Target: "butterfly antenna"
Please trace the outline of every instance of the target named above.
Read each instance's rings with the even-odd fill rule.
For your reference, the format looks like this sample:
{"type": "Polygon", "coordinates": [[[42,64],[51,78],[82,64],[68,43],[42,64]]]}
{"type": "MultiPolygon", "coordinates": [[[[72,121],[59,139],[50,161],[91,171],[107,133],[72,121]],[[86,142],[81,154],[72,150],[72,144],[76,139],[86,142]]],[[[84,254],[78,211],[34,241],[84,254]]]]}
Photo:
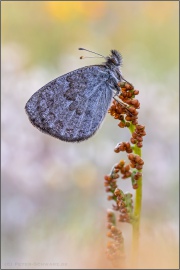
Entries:
{"type": "Polygon", "coordinates": [[[91,57],[84,56],[80,56],[80,59],[91,58],[103,58],[101,56],[91,57]]]}
{"type": "MultiPolygon", "coordinates": [[[[89,50],[82,48],[77,48],[80,50],[84,50],[88,52],[90,52],[94,54],[98,55],[102,58],[103,58],[107,59],[102,55],[89,50]]],[[[83,57],[79,58],[81,59],[85,58],[83,57]]],[[[91,58],[93,57],[88,57],[91,58]]],[[[86,58],[87,58],[87,57],[86,56],[86,58]]]]}

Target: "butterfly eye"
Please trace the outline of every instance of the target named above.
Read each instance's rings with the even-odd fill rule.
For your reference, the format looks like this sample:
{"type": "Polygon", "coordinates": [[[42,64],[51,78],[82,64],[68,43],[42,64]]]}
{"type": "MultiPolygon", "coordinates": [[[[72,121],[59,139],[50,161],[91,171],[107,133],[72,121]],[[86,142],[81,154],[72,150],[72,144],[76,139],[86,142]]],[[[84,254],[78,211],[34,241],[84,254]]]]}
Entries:
{"type": "Polygon", "coordinates": [[[117,60],[114,56],[112,59],[112,62],[113,64],[118,66],[119,64],[118,58],[117,60]]]}

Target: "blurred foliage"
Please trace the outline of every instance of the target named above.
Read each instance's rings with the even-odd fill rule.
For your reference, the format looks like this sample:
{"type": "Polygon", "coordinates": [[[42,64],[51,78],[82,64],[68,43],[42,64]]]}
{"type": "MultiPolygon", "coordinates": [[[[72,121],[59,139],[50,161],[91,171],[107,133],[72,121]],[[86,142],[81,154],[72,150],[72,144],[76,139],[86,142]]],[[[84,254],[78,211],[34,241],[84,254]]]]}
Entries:
{"type": "Polygon", "coordinates": [[[178,3],[172,1],[152,2],[154,1],[143,2],[139,1],[121,2],[108,1],[96,2],[74,1],[50,2],[46,1],[38,2],[29,1],[27,2],[2,2],[2,43],[12,41],[19,42],[30,50],[31,64],[40,62],[48,64],[57,61],[57,55],[62,51],[76,50],[77,43],[82,46],[84,44],[96,44],[95,50],[103,53],[114,47],[121,49],[121,51],[130,51],[133,55],[133,49],[138,55],[138,60],[146,63],[146,69],[153,68],[154,74],[160,75],[164,76],[178,60],[177,56],[178,44],[178,3]],[[137,50],[139,43],[141,47],[137,50]]]}

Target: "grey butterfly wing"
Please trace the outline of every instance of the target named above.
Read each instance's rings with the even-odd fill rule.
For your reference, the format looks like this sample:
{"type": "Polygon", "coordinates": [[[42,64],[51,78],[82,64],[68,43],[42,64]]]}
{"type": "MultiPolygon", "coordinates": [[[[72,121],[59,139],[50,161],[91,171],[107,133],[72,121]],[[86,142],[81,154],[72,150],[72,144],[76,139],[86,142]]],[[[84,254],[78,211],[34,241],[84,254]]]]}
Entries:
{"type": "Polygon", "coordinates": [[[32,124],[42,131],[61,140],[70,142],[77,141],[82,141],[92,136],[100,126],[106,114],[112,98],[112,91],[108,84],[109,74],[106,67],[102,65],[96,66],[95,65],[81,68],[59,77],[47,84],[35,93],[34,93],[25,106],[26,111],[32,124]]]}

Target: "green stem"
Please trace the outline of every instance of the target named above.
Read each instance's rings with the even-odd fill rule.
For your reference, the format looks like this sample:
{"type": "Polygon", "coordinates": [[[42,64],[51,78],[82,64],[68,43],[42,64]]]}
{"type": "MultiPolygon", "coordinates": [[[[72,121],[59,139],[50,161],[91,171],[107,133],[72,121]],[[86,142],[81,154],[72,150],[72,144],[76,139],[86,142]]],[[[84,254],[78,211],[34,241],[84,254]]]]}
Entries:
{"type": "Polygon", "coordinates": [[[142,176],[138,181],[138,187],[136,190],[135,198],[134,211],[134,217],[137,218],[133,223],[133,228],[132,245],[132,263],[133,267],[136,267],[137,265],[138,259],[139,247],[139,243],[140,225],[140,217],[141,213],[142,195],[142,176]]]}
{"type": "MultiPolygon", "coordinates": [[[[132,230],[132,266],[136,268],[137,268],[138,258],[139,248],[139,244],[140,226],[140,221],[142,202],[142,176],[139,180],[138,178],[138,188],[136,189],[134,207],[134,215],[135,219],[132,225],[133,226],[132,230]]],[[[141,157],[141,149],[137,147],[137,145],[136,144],[133,148],[133,152],[141,157]]],[[[135,128],[132,124],[129,128],[131,133],[133,132],[135,128]]],[[[141,171],[142,170],[138,171],[141,172],[141,171]]]]}

